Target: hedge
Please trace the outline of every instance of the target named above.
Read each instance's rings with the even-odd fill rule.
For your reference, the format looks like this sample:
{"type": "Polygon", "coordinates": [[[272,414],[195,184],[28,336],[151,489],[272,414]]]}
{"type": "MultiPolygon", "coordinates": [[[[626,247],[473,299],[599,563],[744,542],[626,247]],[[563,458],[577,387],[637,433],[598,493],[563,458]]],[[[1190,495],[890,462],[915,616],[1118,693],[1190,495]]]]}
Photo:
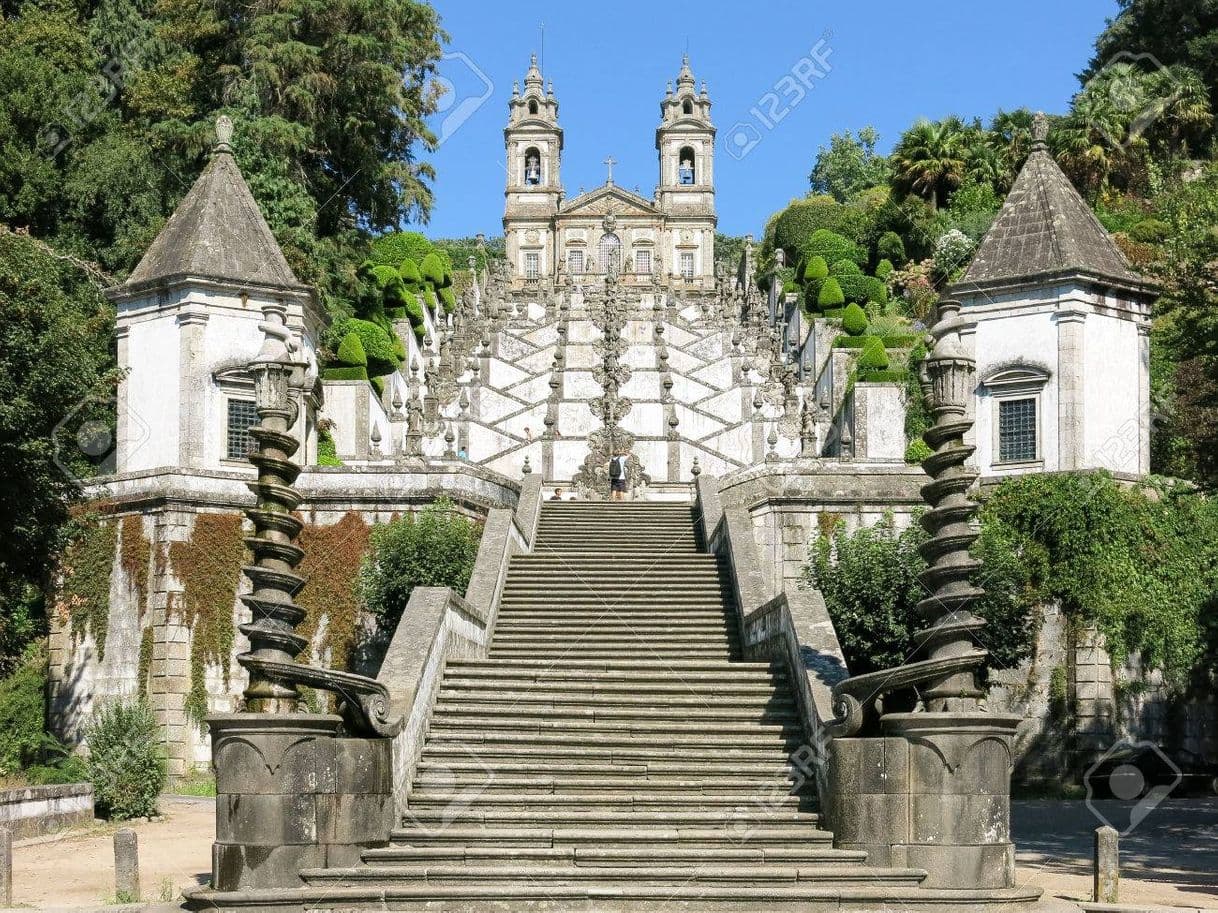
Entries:
{"type": "Polygon", "coordinates": [[[881,305],[887,304],[888,299],[888,294],[887,287],[881,278],[870,276],[863,276],[862,281],[866,301],[881,305]]]}
{"type": "MultiPolygon", "coordinates": [[[[886,349],[900,349],[911,348],[921,339],[917,335],[909,334],[896,334],[876,337],[868,336],[839,336],[833,341],[833,346],[839,348],[862,349],[868,338],[880,338],[886,349]]],[[[835,316],[844,316],[846,308],[840,314],[835,316]]]]}
{"type": "Polygon", "coordinates": [[[824,258],[820,256],[814,256],[808,259],[802,273],[803,282],[825,280],[829,275],[829,268],[824,258]]]}
{"type": "Polygon", "coordinates": [[[845,308],[843,319],[843,328],[850,336],[861,337],[868,328],[869,322],[865,312],[857,303],[852,303],[845,308]]]}
{"type": "Polygon", "coordinates": [[[875,276],[881,280],[887,280],[888,276],[894,271],[895,267],[891,260],[884,258],[879,261],[875,270],[875,276]]]}
{"type": "Polygon", "coordinates": [[[423,278],[417,262],[410,258],[403,259],[398,267],[398,272],[402,280],[409,290],[414,291],[418,291],[421,287],[423,282],[423,278]]]}
{"type": "Polygon", "coordinates": [[[456,304],[456,297],[451,286],[446,286],[439,289],[438,296],[443,307],[446,313],[451,313],[455,310],[456,304]]]}
{"type": "Polygon", "coordinates": [[[338,366],[323,368],[321,377],[325,380],[361,380],[366,381],[369,379],[366,366],[338,366]]]}
{"type": "Polygon", "coordinates": [[[371,258],[376,263],[397,267],[407,258],[419,263],[433,248],[432,243],[420,232],[406,231],[388,233],[376,239],[372,244],[371,258]]]}

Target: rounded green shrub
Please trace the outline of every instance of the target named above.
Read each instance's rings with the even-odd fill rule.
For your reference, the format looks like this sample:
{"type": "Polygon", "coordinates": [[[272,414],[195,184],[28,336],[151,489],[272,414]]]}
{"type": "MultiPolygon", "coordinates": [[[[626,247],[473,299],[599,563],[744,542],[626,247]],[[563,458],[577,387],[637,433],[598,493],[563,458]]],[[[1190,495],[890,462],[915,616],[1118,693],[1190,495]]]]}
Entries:
{"type": "Polygon", "coordinates": [[[862,303],[867,300],[865,277],[860,267],[854,261],[842,259],[836,262],[830,267],[830,275],[836,278],[846,300],[862,303]]]}
{"type": "Polygon", "coordinates": [[[808,263],[804,268],[804,282],[813,281],[817,282],[829,278],[829,266],[823,257],[808,257],[808,263]]]}
{"type": "Polygon", "coordinates": [[[893,272],[895,268],[891,260],[886,258],[880,260],[876,267],[875,276],[881,280],[887,280],[888,276],[893,272]]]}
{"type": "Polygon", "coordinates": [[[865,380],[868,372],[887,370],[889,363],[889,359],[882,340],[878,337],[868,337],[860,353],[857,365],[859,370],[860,378],[865,380]]]}
{"type": "Polygon", "coordinates": [[[444,277],[445,271],[443,261],[436,252],[432,251],[420,262],[420,270],[423,280],[433,287],[438,289],[444,285],[444,277]]]}
{"type": "Polygon", "coordinates": [[[157,811],[157,799],[166,782],[166,763],[163,751],[160,728],[148,704],[141,700],[130,703],[114,702],[104,704],[94,716],[86,734],[89,751],[87,763],[90,779],[94,787],[96,804],[104,816],[117,820],[154,816],[157,811]]]}
{"type": "Polygon", "coordinates": [[[452,313],[456,307],[456,296],[451,286],[444,286],[439,290],[438,295],[440,301],[444,309],[445,313],[452,313]]]}
{"type": "Polygon", "coordinates": [[[349,332],[355,333],[359,338],[366,355],[367,372],[369,377],[380,376],[391,373],[400,364],[389,332],[377,324],[367,320],[351,318],[347,325],[349,332]]]}
{"type": "Polygon", "coordinates": [[[879,305],[883,305],[887,303],[888,299],[888,292],[887,287],[881,278],[873,276],[864,276],[862,281],[866,301],[879,305]]]}
{"type": "Polygon", "coordinates": [[[433,248],[432,243],[421,233],[412,231],[386,233],[372,242],[371,258],[375,263],[397,267],[407,258],[419,263],[433,248]]]}
{"type": "Polygon", "coordinates": [[[416,514],[373,527],[369,550],[364,559],[359,576],[359,593],[364,607],[382,620],[382,629],[393,632],[415,586],[447,586],[464,595],[476,557],[481,530],[473,521],[456,512],[451,501],[440,499],[416,514]]]}
{"type": "Polygon", "coordinates": [[[863,275],[861,267],[852,260],[843,259],[834,262],[830,268],[829,274],[839,278],[846,276],[859,276],[863,275]]]}
{"type": "Polygon", "coordinates": [[[1140,243],[1157,244],[1166,241],[1171,233],[1171,226],[1159,219],[1151,218],[1142,221],[1133,226],[1128,233],[1131,239],[1140,243]]]}
{"type": "Polygon", "coordinates": [[[842,260],[850,260],[856,263],[865,262],[865,255],[858,245],[839,234],[825,229],[814,231],[802,248],[803,255],[807,258],[818,256],[824,259],[827,264],[832,264],[842,260]]]}
{"type": "Polygon", "coordinates": [[[841,307],[846,300],[838,280],[830,275],[822,284],[817,296],[817,306],[821,311],[841,307]]]}
{"type": "Polygon", "coordinates": [[[862,336],[867,330],[869,323],[867,316],[862,307],[856,303],[851,303],[845,309],[843,320],[843,328],[850,336],[862,336]]]}
{"type": "Polygon", "coordinates": [[[888,261],[892,264],[903,265],[907,260],[905,248],[902,238],[895,232],[889,231],[882,234],[877,243],[877,253],[880,258],[888,261]]]}
{"type": "Polygon", "coordinates": [[[398,272],[403,282],[409,291],[418,291],[421,287],[423,283],[423,278],[418,263],[412,259],[406,257],[398,266],[398,272]]]}
{"type": "Polygon", "coordinates": [[[384,376],[376,376],[369,379],[371,385],[378,397],[383,396],[385,388],[385,380],[384,376]]]}
{"type": "Polygon", "coordinates": [[[336,357],[338,362],[347,366],[366,366],[367,358],[360,336],[354,332],[348,332],[343,338],[337,350],[336,357]]]}

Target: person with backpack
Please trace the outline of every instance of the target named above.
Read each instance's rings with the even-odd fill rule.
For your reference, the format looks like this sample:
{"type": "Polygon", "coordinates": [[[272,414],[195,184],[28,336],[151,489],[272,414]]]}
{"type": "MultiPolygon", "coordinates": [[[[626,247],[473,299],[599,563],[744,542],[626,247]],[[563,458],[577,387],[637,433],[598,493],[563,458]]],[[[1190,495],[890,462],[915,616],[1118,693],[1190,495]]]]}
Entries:
{"type": "Polygon", "coordinates": [[[627,474],[626,470],[627,458],[625,452],[619,451],[610,458],[608,470],[610,485],[610,492],[611,500],[618,501],[624,501],[627,489],[627,474]]]}

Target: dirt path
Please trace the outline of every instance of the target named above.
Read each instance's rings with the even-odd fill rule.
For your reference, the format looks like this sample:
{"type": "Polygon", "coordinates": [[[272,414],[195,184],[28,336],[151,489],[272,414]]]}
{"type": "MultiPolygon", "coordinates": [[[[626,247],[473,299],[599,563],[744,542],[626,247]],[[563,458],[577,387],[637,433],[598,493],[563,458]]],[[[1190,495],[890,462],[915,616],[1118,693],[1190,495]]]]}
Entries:
{"type": "Polygon", "coordinates": [[[142,894],[146,902],[177,900],[181,890],[209,877],[215,815],[213,799],[162,798],[160,820],[96,825],[49,838],[16,842],[14,849],[13,878],[13,904],[34,907],[93,907],[114,901],[113,832],[124,825],[137,831],[142,894]]]}

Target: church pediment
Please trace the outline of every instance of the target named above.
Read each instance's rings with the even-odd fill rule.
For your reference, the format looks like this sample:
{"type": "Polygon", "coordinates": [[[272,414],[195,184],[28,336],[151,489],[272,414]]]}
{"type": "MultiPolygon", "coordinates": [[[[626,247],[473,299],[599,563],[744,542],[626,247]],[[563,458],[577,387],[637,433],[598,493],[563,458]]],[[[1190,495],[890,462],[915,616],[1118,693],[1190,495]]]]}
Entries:
{"type": "Polygon", "coordinates": [[[563,204],[560,211],[563,215],[596,216],[614,215],[619,216],[642,216],[655,217],[660,215],[659,211],[650,201],[614,185],[607,185],[576,197],[563,204]]]}

